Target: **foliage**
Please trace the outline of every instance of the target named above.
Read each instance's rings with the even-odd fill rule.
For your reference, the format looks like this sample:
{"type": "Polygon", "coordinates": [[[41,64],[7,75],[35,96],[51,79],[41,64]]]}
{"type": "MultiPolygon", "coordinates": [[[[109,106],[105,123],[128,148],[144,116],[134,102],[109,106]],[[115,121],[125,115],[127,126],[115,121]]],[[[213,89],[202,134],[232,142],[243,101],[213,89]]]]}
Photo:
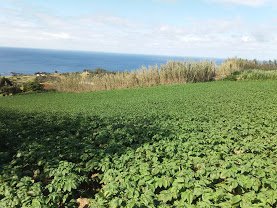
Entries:
{"type": "Polygon", "coordinates": [[[19,84],[19,83],[11,81],[10,79],[3,77],[4,78],[0,78],[0,94],[5,95],[12,95],[23,92],[40,92],[44,90],[43,85],[36,81],[30,81],[19,84]],[[20,86],[22,87],[19,87],[20,86]]]}
{"type": "Polygon", "coordinates": [[[94,91],[127,88],[145,87],[152,86],[168,84],[200,82],[212,81],[215,76],[215,64],[210,62],[177,62],[171,61],[159,67],[158,66],[142,67],[136,71],[128,72],[108,72],[102,69],[97,69],[94,71],[85,71],[89,72],[86,76],[82,76],[83,74],[74,73],[70,75],[64,76],[61,80],[54,83],[54,89],[60,91],[69,92],[73,92],[94,91]]]}
{"type": "Polygon", "coordinates": [[[262,70],[249,70],[241,73],[238,77],[239,80],[277,80],[277,70],[270,70],[266,71],[262,70]]]}
{"type": "Polygon", "coordinates": [[[84,69],[83,72],[87,72],[91,75],[107,74],[114,74],[116,73],[102,68],[97,68],[95,69],[84,69]]]}
{"type": "Polygon", "coordinates": [[[232,74],[235,72],[239,72],[255,70],[266,71],[276,71],[277,69],[277,60],[271,61],[272,60],[260,62],[254,59],[255,60],[250,60],[238,58],[231,58],[233,59],[228,59],[223,62],[219,67],[219,68],[216,73],[217,80],[218,79],[228,79],[232,78],[232,74]]]}
{"type": "Polygon", "coordinates": [[[4,95],[4,96],[8,95],[12,95],[22,92],[20,88],[17,86],[4,86],[0,88],[0,94],[4,95]]]}
{"type": "Polygon", "coordinates": [[[60,80],[59,76],[53,75],[49,74],[51,75],[40,76],[36,76],[34,81],[38,83],[42,83],[53,82],[60,81],[60,80]]]}
{"type": "Polygon", "coordinates": [[[277,80],[277,70],[246,70],[242,71],[236,71],[225,77],[223,80],[233,81],[242,80],[277,80]]]}
{"type": "Polygon", "coordinates": [[[1,78],[0,76],[0,95],[5,95],[3,96],[16,94],[21,92],[21,90],[18,86],[14,85],[12,81],[7,78],[3,77],[1,78]]]}
{"type": "Polygon", "coordinates": [[[0,88],[1,88],[5,86],[13,86],[12,80],[11,82],[8,78],[2,77],[0,77],[0,88]]]}
{"type": "Polygon", "coordinates": [[[11,74],[11,76],[15,77],[20,76],[24,76],[24,74],[22,73],[14,72],[9,73],[11,74]]]}
{"type": "Polygon", "coordinates": [[[219,82],[164,86],[138,89],[76,94],[66,93],[51,93],[0,98],[0,136],[1,140],[0,153],[0,207],[76,207],[79,197],[89,199],[90,207],[246,207],[276,207],[277,203],[277,118],[276,114],[277,102],[277,83],[273,81],[226,82],[219,82]]]}
{"type": "Polygon", "coordinates": [[[31,81],[33,82],[27,82],[23,84],[23,90],[26,92],[39,92],[44,90],[43,87],[43,85],[36,81],[31,81]]]}

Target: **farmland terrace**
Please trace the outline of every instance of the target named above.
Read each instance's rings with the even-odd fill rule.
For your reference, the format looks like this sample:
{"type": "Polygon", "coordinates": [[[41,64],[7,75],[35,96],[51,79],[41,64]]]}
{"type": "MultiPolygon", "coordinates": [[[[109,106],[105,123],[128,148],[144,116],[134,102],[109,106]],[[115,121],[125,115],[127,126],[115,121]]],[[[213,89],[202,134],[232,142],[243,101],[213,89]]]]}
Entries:
{"type": "Polygon", "coordinates": [[[0,136],[1,140],[0,155],[0,207],[74,207],[88,204],[93,207],[277,207],[277,81],[218,81],[216,82],[161,86],[144,88],[103,91],[88,93],[57,93],[53,92],[5,97],[0,97],[0,136]]]}

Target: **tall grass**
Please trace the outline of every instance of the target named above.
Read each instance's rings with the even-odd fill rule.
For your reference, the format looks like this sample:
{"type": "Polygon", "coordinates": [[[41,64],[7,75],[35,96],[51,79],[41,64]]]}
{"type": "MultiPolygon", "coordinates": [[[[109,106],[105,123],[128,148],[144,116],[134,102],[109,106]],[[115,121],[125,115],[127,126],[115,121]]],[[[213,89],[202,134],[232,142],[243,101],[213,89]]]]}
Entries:
{"type": "Polygon", "coordinates": [[[228,59],[222,63],[216,73],[216,79],[223,79],[235,72],[239,72],[247,70],[254,70],[254,69],[266,71],[273,70],[277,70],[277,60],[271,61],[272,60],[268,61],[259,62],[256,60],[251,60],[236,58],[231,58],[233,59],[228,59]]]}
{"type": "Polygon", "coordinates": [[[242,72],[237,76],[237,80],[277,80],[277,70],[247,70],[242,72]]]}
{"type": "Polygon", "coordinates": [[[178,62],[172,61],[165,64],[160,67],[156,66],[144,67],[132,72],[103,73],[97,74],[74,74],[61,77],[61,79],[53,84],[53,88],[59,91],[74,92],[90,91],[107,90],[125,88],[144,87],[165,84],[185,83],[192,82],[201,82],[210,81],[214,79],[215,75],[215,64],[211,62],[178,62]]]}
{"type": "Polygon", "coordinates": [[[232,59],[228,59],[219,66],[217,66],[212,62],[205,61],[203,62],[181,62],[171,61],[159,67],[158,66],[142,67],[140,69],[130,72],[119,72],[113,73],[103,70],[96,73],[93,71],[89,73],[87,70],[85,73],[73,73],[60,76],[55,82],[51,83],[51,88],[58,91],[69,92],[76,92],[91,91],[106,90],[126,88],[144,87],[169,84],[199,82],[204,82],[214,80],[234,80],[257,79],[276,79],[277,69],[277,61],[259,62],[255,60],[250,60],[234,58],[232,59]]]}

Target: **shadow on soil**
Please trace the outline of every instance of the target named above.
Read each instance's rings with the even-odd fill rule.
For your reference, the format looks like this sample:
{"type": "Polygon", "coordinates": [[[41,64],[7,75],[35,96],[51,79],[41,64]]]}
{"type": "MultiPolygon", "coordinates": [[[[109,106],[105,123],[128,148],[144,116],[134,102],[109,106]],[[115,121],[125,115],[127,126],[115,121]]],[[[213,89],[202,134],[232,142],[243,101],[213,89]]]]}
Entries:
{"type": "Polygon", "coordinates": [[[96,175],[103,173],[100,166],[102,158],[117,156],[123,154],[127,151],[137,148],[145,143],[150,143],[154,142],[158,135],[165,137],[172,134],[171,129],[168,125],[163,125],[163,121],[169,120],[169,116],[158,117],[154,116],[136,117],[119,117],[103,118],[96,116],[78,116],[35,114],[19,113],[2,110],[0,113],[0,136],[1,140],[0,155],[0,175],[7,175],[12,171],[19,179],[26,176],[31,177],[40,182],[45,190],[44,194],[46,198],[49,194],[46,188],[53,178],[45,170],[51,168],[58,168],[61,161],[69,162],[82,170],[78,173],[80,177],[89,177],[86,182],[79,184],[78,188],[72,191],[72,198],[76,198],[81,195],[84,197],[93,198],[93,195],[100,190],[102,185],[96,175]],[[34,177],[39,169],[40,177],[34,177]]]}

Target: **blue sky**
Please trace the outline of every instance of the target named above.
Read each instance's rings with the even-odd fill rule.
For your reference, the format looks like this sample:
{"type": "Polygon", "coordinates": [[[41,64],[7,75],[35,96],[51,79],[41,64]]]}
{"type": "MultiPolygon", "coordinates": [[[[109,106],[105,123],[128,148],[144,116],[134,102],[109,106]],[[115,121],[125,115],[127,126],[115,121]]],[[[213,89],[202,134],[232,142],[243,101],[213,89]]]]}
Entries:
{"type": "Polygon", "coordinates": [[[0,46],[43,48],[98,51],[130,53],[210,57],[232,57],[236,56],[245,58],[272,59],[277,58],[277,4],[275,0],[82,0],[78,1],[72,0],[0,0],[0,46]]]}

